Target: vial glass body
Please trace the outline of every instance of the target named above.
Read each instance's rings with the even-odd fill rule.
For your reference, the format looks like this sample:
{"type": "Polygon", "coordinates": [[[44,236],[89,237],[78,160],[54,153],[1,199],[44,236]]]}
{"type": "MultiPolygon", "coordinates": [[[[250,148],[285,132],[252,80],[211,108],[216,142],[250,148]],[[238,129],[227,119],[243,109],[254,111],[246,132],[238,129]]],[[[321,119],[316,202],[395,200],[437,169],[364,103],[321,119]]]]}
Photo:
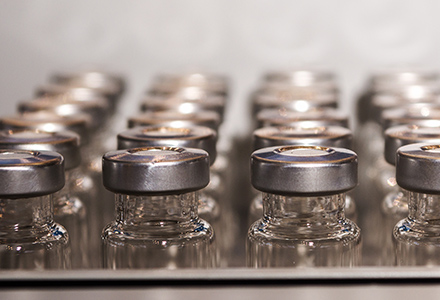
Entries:
{"type": "Polygon", "coordinates": [[[72,268],[85,268],[89,267],[89,228],[86,208],[83,202],[72,187],[75,187],[75,179],[72,172],[74,170],[70,170],[65,172],[67,185],[61,190],[53,194],[54,202],[54,220],[58,223],[63,225],[69,233],[69,236],[71,248],[71,258],[72,268]]]}
{"type": "Polygon", "coordinates": [[[408,193],[408,217],[398,222],[395,226],[393,232],[393,239],[395,248],[396,262],[397,266],[436,266],[440,265],[440,223],[439,219],[440,207],[440,195],[417,193],[412,191],[408,193]]]}
{"type": "Polygon", "coordinates": [[[70,247],[68,234],[64,227],[53,221],[53,205],[52,194],[38,197],[13,199],[0,199],[0,269],[31,270],[58,269],[70,269],[70,247]]]}
{"type": "Polygon", "coordinates": [[[247,266],[256,268],[281,267],[350,267],[359,265],[361,260],[360,245],[360,231],[356,224],[344,217],[345,194],[316,197],[295,197],[270,194],[263,194],[264,217],[253,224],[249,230],[247,244],[247,266]]]}
{"type": "Polygon", "coordinates": [[[103,253],[103,264],[104,268],[118,269],[157,268],[175,269],[180,268],[209,268],[215,266],[216,262],[213,230],[207,222],[198,218],[197,212],[198,192],[193,192],[177,195],[149,196],[116,195],[116,220],[110,223],[103,231],[102,237],[103,253]]]}

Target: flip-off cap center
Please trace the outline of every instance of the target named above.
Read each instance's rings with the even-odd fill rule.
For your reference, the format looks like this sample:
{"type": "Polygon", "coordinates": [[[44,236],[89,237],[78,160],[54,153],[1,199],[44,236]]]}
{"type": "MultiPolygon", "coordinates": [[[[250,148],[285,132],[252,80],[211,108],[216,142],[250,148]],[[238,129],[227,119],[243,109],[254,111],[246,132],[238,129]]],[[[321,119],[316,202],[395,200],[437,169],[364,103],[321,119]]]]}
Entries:
{"type": "Polygon", "coordinates": [[[157,127],[153,128],[147,128],[143,130],[141,132],[147,136],[164,136],[168,137],[179,136],[188,136],[191,132],[191,130],[184,128],[161,127],[160,127],[157,127]]]}
{"type": "Polygon", "coordinates": [[[328,148],[324,147],[313,146],[309,147],[303,147],[300,146],[296,147],[287,147],[278,149],[279,153],[282,155],[300,157],[310,157],[323,156],[328,155],[332,153],[332,150],[328,148]]]}
{"type": "Polygon", "coordinates": [[[436,153],[440,153],[440,145],[429,145],[431,146],[426,146],[420,148],[424,151],[426,151],[436,153]]]}

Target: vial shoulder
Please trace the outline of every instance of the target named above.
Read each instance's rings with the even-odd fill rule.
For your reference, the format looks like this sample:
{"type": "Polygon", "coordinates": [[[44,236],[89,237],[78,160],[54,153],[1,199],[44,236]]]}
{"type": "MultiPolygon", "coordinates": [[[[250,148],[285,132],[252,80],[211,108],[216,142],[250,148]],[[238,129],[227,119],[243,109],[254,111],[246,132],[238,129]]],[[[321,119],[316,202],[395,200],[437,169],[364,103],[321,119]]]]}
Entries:
{"type": "Polygon", "coordinates": [[[214,232],[212,226],[207,222],[202,219],[199,219],[184,226],[175,225],[159,226],[150,223],[148,226],[128,226],[115,221],[107,225],[102,232],[102,241],[110,243],[151,243],[159,245],[164,243],[169,244],[189,243],[210,242],[214,240],[214,232]]]}
{"type": "Polygon", "coordinates": [[[311,242],[330,243],[342,243],[344,244],[353,242],[356,243],[360,240],[361,233],[359,228],[355,223],[348,219],[341,219],[339,223],[323,226],[290,226],[286,227],[278,226],[272,226],[262,219],[260,219],[251,226],[248,232],[248,236],[249,240],[261,243],[269,243],[276,242],[288,244],[291,243],[311,242]]]}
{"type": "Polygon", "coordinates": [[[432,225],[428,226],[414,222],[408,218],[398,221],[393,230],[393,237],[399,242],[403,242],[409,244],[436,244],[440,246],[440,225],[432,225]]]}

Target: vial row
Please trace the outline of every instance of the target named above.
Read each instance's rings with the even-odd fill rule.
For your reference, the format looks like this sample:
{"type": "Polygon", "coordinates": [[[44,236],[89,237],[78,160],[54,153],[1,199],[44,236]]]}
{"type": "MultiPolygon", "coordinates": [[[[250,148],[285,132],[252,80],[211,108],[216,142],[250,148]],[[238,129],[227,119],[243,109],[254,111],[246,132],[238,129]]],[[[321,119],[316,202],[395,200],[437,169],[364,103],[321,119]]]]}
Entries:
{"type": "MultiPolygon", "coordinates": [[[[203,268],[233,265],[246,239],[246,263],[251,267],[338,266],[358,266],[368,257],[393,265],[417,265],[435,264],[435,250],[423,234],[433,234],[435,203],[432,197],[436,189],[424,190],[418,181],[409,178],[414,162],[400,165],[403,176],[397,175],[397,181],[404,190],[395,192],[384,200],[392,209],[401,208],[401,215],[379,216],[380,206],[359,196],[357,192],[372,182],[365,180],[355,192],[346,193],[357,185],[357,155],[350,150],[352,137],[347,116],[337,110],[338,89],[332,73],[315,70],[268,73],[251,98],[255,127],[250,176],[255,189],[251,200],[239,199],[247,211],[235,210],[237,198],[231,191],[242,166],[232,154],[230,137],[219,133],[228,94],[227,81],[222,77],[197,73],[186,76],[158,76],[148,90],[140,106],[143,113],[129,119],[129,131],[110,126],[117,123],[118,100],[125,86],[120,77],[100,72],[55,75],[49,84],[38,89],[40,98],[19,104],[20,115],[1,118],[0,123],[4,142],[0,142],[8,172],[6,191],[4,204],[5,232],[13,231],[14,239],[23,236],[33,242],[12,244],[6,237],[4,268],[85,268],[92,267],[119,268],[203,268]],[[417,197],[417,203],[433,213],[428,219],[426,210],[420,217],[420,206],[412,210],[411,197],[417,197]],[[54,167],[48,174],[41,173],[42,168],[48,171],[43,158],[46,154],[54,167]],[[66,186],[62,191],[62,170],[63,160],[66,171],[66,186]],[[240,234],[244,222],[251,226],[245,238],[240,234]],[[359,227],[350,219],[360,223],[364,242],[362,250],[359,227]],[[428,205],[421,200],[420,192],[426,192],[428,205]],[[117,133],[118,151],[111,151],[117,133]],[[18,219],[21,214],[31,216],[22,222],[18,219]],[[409,213],[409,217],[394,227],[395,223],[409,213]],[[20,214],[10,213],[19,210],[14,204],[24,209],[20,214]],[[59,132],[63,129],[74,130],[79,136],[71,132],[59,132]],[[25,169],[21,176],[10,173],[25,169]],[[48,175],[59,179],[50,183],[48,175]],[[47,150],[63,154],[61,158],[47,150]],[[116,198],[116,211],[111,208],[116,198]],[[384,251],[369,251],[377,247],[384,251]],[[39,244],[38,252],[31,250],[39,244]]],[[[409,122],[407,126],[388,129],[387,134],[387,161],[395,163],[399,174],[399,161],[407,161],[403,152],[396,152],[402,145],[423,142],[421,153],[428,153],[433,160],[419,169],[421,173],[435,177],[436,140],[431,139],[438,129],[434,126],[426,127],[409,122]]],[[[377,156],[366,165],[386,178],[386,184],[396,185],[391,172],[377,172],[377,156]]],[[[357,150],[361,167],[368,155],[357,150]]],[[[378,189],[372,188],[361,196],[374,194],[378,189]]],[[[361,172],[361,179],[372,172],[361,172]]]]}

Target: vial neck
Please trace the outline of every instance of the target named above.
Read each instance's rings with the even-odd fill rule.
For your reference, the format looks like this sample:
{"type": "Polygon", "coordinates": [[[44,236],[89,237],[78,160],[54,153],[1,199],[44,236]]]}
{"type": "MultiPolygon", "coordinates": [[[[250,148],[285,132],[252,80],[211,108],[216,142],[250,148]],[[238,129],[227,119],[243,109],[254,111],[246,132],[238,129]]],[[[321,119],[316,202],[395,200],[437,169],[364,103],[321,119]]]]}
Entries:
{"type": "Polygon", "coordinates": [[[44,196],[27,198],[9,199],[0,199],[0,231],[17,231],[37,228],[53,222],[53,199],[52,195],[46,195],[44,196]]]}
{"type": "Polygon", "coordinates": [[[173,195],[149,196],[138,196],[132,195],[116,194],[116,221],[123,224],[139,226],[148,225],[161,225],[181,223],[188,223],[192,222],[198,218],[198,193],[195,192],[173,195]]]}
{"type": "Polygon", "coordinates": [[[281,225],[293,225],[297,226],[302,224],[306,226],[313,225],[319,226],[337,223],[343,218],[345,218],[344,205],[345,207],[345,193],[332,195],[312,197],[299,197],[285,196],[274,194],[269,194],[263,193],[263,207],[264,219],[269,223],[281,225]]]}
{"type": "Polygon", "coordinates": [[[422,225],[440,225],[440,195],[418,193],[409,191],[408,194],[409,198],[408,207],[409,212],[408,217],[411,220],[422,225]]]}

